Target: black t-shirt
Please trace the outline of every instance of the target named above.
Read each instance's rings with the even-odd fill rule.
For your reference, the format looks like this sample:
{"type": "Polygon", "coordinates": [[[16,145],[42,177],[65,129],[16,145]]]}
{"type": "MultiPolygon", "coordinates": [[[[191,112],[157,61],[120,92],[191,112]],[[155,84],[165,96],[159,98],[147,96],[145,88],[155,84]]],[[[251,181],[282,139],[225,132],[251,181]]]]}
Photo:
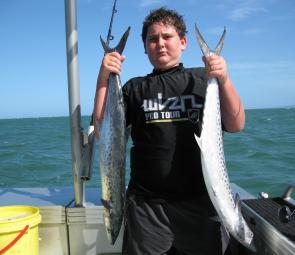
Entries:
{"type": "Polygon", "coordinates": [[[200,155],[199,149],[194,137],[194,133],[200,134],[202,121],[202,116],[204,101],[206,90],[206,82],[203,68],[185,68],[181,65],[162,72],[154,72],[144,77],[139,77],[131,79],[124,85],[123,89],[126,111],[126,119],[127,125],[131,125],[131,135],[133,142],[133,146],[131,150],[131,176],[129,187],[134,192],[147,197],[170,199],[198,198],[207,192],[202,175],[200,155]]]}

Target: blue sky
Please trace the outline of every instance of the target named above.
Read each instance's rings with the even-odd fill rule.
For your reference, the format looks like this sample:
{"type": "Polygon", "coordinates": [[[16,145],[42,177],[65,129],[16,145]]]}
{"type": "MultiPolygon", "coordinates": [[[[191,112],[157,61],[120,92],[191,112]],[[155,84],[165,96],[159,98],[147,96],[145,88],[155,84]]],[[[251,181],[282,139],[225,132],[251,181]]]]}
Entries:
{"type": "MultiPolygon", "coordinates": [[[[295,34],[295,0],[206,0],[202,1],[194,0],[117,0],[118,12],[115,17],[113,27],[114,40],[111,45],[115,45],[127,27],[131,25],[131,32],[124,53],[126,57],[121,78],[123,83],[132,77],[144,75],[152,70],[144,51],[140,36],[143,17],[147,15],[151,9],[164,6],[177,10],[184,16],[188,30],[188,46],[183,55],[182,61],[185,66],[202,66],[201,53],[196,42],[193,25],[197,23],[204,37],[210,46],[215,47],[225,25],[227,32],[224,48],[222,54],[226,59],[231,78],[235,85],[246,108],[263,108],[295,105],[295,52],[294,48],[295,34]]],[[[64,5],[64,0],[0,0],[0,118],[12,118],[54,116],[68,116],[68,105],[64,5]]],[[[83,115],[91,115],[97,76],[103,53],[99,40],[99,34],[106,38],[113,1],[89,0],[77,0],[78,39],[81,111],[83,115]]]]}

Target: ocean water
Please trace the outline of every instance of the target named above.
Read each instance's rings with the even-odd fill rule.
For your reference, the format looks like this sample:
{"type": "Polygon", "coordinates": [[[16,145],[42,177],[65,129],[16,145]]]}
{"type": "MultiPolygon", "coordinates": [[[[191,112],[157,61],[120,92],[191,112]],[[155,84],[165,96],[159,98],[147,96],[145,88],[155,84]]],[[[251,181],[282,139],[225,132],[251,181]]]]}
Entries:
{"type": "MultiPolygon", "coordinates": [[[[246,111],[246,127],[241,133],[224,133],[224,145],[227,168],[229,173],[230,181],[239,185],[255,196],[261,191],[266,192],[271,196],[280,196],[289,184],[295,184],[295,107],[275,109],[258,109],[246,111]]],[[[51,118],[0,119],[0,188],[31,187],[52,187],[71,186],[73,182],[72,173],[70,133],[69,117],[53,117],[51,118]]],[[[86,187],[95,187],[100,186],[100,181],[98,165],[98,157],[97,152],[94,163],[94,171],[91,180],[86,183],[86,187]]],[[[82,116],[83,127],[86,129],[90,119],[90,116],[82,116]]],[[[127,172],[126,179],[129,180],[129,158],[126,167],[127,172]]]]}

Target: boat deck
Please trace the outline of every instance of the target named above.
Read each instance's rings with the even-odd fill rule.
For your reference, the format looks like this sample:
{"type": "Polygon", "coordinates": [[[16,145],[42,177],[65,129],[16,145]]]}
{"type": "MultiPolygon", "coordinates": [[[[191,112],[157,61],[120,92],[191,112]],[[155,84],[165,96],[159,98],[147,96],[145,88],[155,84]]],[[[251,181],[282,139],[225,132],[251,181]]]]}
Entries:
{"type": "MultiPolygon", "coordinates": [[[[102,215],[103,209],[100,200],[101,189],[95,188],[87,188],[85,191],[86,202],[84,207],[74,207],[74,193],[72,188],[69,187],[65,188],[18,188],[0,189],[0,206],[19,205],[29,205],[39,207],[42,218],[42,221],[39,226],[40,246],[40,255],[119,255],[121,251],[123,231],[121,228],[119,237],[114,246],[110,245],[107,239],[102,215]]],[[[264,199],[256,198],[237,185],[231,184],[233,193],[239,193],[242,203],[242,208],[243,214],[250,227],[254,233],[254,242],[258,250],[257,254],[266,255],[291,255],[295,254],[295,244],[294,239],[295,221],[290,221],[287,225],[279,222],[277,215],[277,211],[281,204],[281,199],[264,199]]],[[[242,248],[242,254],[250,255],[254,254],[249,251],[242,248]]],[[[295,210],[291,206],[290,210],[295,210]]]]}
{"type": "MultiPolygon", "coordinates": [[[[276,198],[264,198],[256,199],[244,200],[243,202],[254,210],[266,220],[271,224],[281,233],[285,236],[289,238],[290,240],[295,241],[295,221],[293,220],[283,223],[279,220],[278,213],[278,212],[281,207],[282,206],[286,205],[286,203],[282,198],[278,197],[276,198]]],[[[295,208],[295,207],[290,204],[288,205],[292,210],[292,212],[295,208]]]]}
{"type": "Polygon", "coordinates": [[[40,247],[40,255],[93,255],[116,255],[120,254],[122,242],[122,230],[114,246],[110,245],[107,239],[102,214],[103,208],[100,203],[100,196],[101,192],[99,189],[91,188],[86,189],[86,198],[85,207],[73,207],[74,197],[74,192],[72,188],[67,187],[65,188],[18,188],[0,189],[0,206],[19,205],[28,205],[38,207],[42,218],[41,224],[39,225],[40,247]]]}

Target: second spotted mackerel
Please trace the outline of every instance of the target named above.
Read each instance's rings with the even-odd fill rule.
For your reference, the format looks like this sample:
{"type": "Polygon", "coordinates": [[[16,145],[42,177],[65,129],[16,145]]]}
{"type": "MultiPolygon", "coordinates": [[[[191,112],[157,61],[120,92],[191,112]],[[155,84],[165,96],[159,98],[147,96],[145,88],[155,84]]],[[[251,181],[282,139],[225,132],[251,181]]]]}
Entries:
{"type": "MultiPolygon", "coordinates": [[[[207,83],[207,88],[204,108],[203,113],[202,131],[200,137],[194,136],[200,148],[203,175],[207,190],[211,200],[225,229],[242,244],[251,250],[255,250],[253,243],[253,234],[242,215],[241,210],[241,206],[238,194],[236,195],[236,199],[234,200],[231,189],[225,162],[223,144],[223,137],[222,133],[218,82],[216,78],[210,78],[207,83]]],[[[225,30],[215,50],[211,51],[202,37],[197,27],[196,28],[196,32],[197,40],[204,55],[206,56],[215,55],[219,55],[223,46],[225,34],[225,30]]]]}

